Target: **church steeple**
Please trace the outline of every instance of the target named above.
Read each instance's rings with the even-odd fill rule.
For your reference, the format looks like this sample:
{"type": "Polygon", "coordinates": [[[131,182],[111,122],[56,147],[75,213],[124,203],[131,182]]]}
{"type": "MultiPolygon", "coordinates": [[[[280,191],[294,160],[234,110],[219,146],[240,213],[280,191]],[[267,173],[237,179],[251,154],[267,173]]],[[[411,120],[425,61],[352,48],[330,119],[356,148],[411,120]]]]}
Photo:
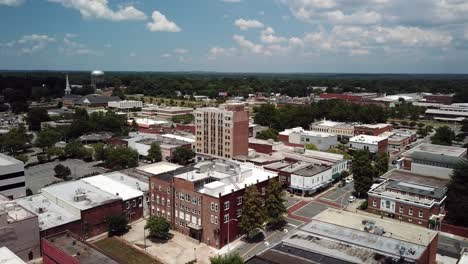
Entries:
{"type": "Polygon", "coordinates": [[[71,92],[70,83],[69,85],[68,73],[66,76],[66,82],[65,95],[69,95],[71,92]]]}

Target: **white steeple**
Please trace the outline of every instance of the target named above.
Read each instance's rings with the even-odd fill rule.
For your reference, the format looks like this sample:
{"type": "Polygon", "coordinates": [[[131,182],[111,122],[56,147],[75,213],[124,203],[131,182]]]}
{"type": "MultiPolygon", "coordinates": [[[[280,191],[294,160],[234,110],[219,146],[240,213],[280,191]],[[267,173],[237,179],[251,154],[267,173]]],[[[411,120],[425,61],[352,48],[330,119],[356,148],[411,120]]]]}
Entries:
{"type": "Polygon", "coordinates": [[[68,73],[66,76],[66,82],[65,95],[67,95],[71,93],[71,90],[68,77],[68,73]]]}

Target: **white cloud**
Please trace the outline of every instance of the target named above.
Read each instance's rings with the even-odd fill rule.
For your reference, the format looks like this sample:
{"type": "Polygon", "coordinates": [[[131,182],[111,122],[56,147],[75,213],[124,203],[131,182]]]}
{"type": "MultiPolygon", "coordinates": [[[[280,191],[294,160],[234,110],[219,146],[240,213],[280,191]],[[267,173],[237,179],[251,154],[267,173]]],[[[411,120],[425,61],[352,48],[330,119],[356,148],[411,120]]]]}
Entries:
{"type": "Polygon", "coordinates": [[[129,56],[132,57],[136,57],[137,56],[135,52],[130,52],[129,56]]]}
{"type": "Polygon", "coordinates": [[[59,3],[68,8],[72,8],[78,10],[83,17],[88,18],[104,19],[114,21],[142,20],[144,20],[148,17],[141,11],[132,6],[124,6],[120,7],[116,10],[112,10],[109,6],[108,0],[91,0],[93,1],[85,0],[47,0],[50,2],[59,3]]]}
{"type": "Polygon", "coordinates": [[[287,39],[283,37],[274,36],[275,32],[272,27],[267,27],[267,28],[261,31],[261,33],[260,38],[263,43],[271,44],[285,42],[287,39]]]}
{"type": "Polygon", "coordinates": [[[154,32],[158,31],[169,32],[180,32],[181,30],[179,26],[175,23],[171,21],[168,20],[165,15],[161,14],[159,11],[155,10],[154,12],[153,10],[152,17],[153,21],[148,23],[147,22],[147,27],[150,31],[154,32]]]}
{"type": "Polygon", "coordinates": [[[207,57],[210,60],[214,60],[221,56],[232,56],[237,50],[234,48],[224,48],[217,46],[213,46],[209,51],[207,57]]]}
{"type": "Polygon", "coordinates": [[[297,37],[293,37],[289,39],[289,46],[295,48],[300,47],[304,47],[304,41],[301,39],[297,37]]]}
{"type": "Polygon", "coordinates": [[[340,10],[336,10],[331,12],[327,12],[323,15],[332,23],[335,24],[348,24],[365,25],[376,24],[381,21],[382,17],[379,13],[373,11],[367,12],[358,12],[347,15],[340,10]]]}
{"type": "Polygon", "coordinates": [[[446,33],[432,30],[428,30],[422,29],[415,27],[410,27],[398,26],[393,28],[385,27],[376,27],[371,33],[374,37],[375,41],[380,44],[389,43],[398,43],[407,46],[444,46],[450,44],[453,38],[452,36],[446,33]]]}
{"type": "Polygon", "coordinates": [[[263,46],[258,44],[254,44],[254,43],[244,38],[246,37],[239,35],[234,35],[233,38],[236,43],[245,51],[251,52],[252,53],[259,54],[263,53],[263,46]]]}
{"type": "Polygon", "coordinates": [[[350,51],[350,55],[353,56],[368,55],[369,53],[369,51],[365,49],[353,49],[350,51]]]}
{"type": "Polygon", "coordinates": [[[234,23],[234,25],[238,27],[242,30],[247,30],[251,28],[262,28],[265,26],[260,21],[256,20],[248,20],[241,18],[239,19],[237,19],[234,23]]]}
{"type": "Polygon", "coordinates": [[[59,51],[64,54],[69,56],[78,55],[90,55],[97,54],[97,52],[93,51],[94,50],[90,49],[85,45],[76,41],[75,41],[71,39],[77,38],[77,35],[73,34],[66,34],[63,40],[63,44],[60,48],[59,46],[59,51]]]}
{"type": "Polygon", "coordinates": [[[169,53],[165,53],[161,55],[161,58],[169,58],[173,55],[169,53]]]}
{"type": "Polygon", "coordinates": [[[18,6],[24,3],[24,0],[0,0],[0,5],[13,6],[18,6]]]}
{"type": "Polygon", "coordinates": [[[189,52],[187,49],[180,48],[176,48],[175,50],[174,48],[174,52],[178,54],[185,54],[189,52]]]}
{"type": "Polygon", "coordinates": [[[10,49],[14,49],[21,53],[27,54],[36,52],[42,50],[46,48],[48,44],[54,42],[55,40],[54,38],[47,35],[34,34],[30,35],[26,35],[15,41],[11,41],[7,43],[1,45],[10,49]]]}
{"type": "Polygon", "coordinates": [[[187,57],[182,55],[181,56],[180,55],[178,59],[179,61],[180,62],[185,63],[193,61],[192,60],[192,59],[191,57],[187,57]]]}

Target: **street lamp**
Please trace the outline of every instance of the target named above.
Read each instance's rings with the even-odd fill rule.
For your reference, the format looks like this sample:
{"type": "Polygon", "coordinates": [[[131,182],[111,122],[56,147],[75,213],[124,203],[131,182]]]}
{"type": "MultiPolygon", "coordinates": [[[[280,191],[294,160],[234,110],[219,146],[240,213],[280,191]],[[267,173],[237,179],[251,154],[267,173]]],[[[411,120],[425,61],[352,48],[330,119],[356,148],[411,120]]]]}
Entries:
{"type": "Polygon", "coordinates": [[[232,221],[236,221],[237,223],[237,219],[235,218],[231,219],[229,219],[227,223],[228,229],[228,248],[227,253],[229,253],[230,249],[230,244],[229,246],[230,242],[230,222],[232,221]]]}

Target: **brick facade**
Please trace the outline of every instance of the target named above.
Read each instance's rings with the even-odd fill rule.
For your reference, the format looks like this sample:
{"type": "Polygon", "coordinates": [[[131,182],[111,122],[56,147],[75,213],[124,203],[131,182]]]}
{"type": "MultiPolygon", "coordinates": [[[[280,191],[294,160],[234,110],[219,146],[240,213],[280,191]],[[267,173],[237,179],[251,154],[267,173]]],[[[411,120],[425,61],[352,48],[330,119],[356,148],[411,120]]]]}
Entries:
{"type": "Polygon", "coordinates": [[[393,125],[388,124],[388,125],[381,127],[376,127],[360,126],[356,126],[354,127],[354,131],[355,135],[361,135],[361,134],[374,136],[378,136],[385,132],[391,131],[393,127],[391,126],[393,125]]]}
{"type": "Polygon", "coordinates": [[[114,215],[121,215],[123,211],[123,200],[115,200],[115,201],[83,211],[81,211],[81,223],[82,237],[88,238],[107,232],[108,228],[107,217],[114,215]]]}

